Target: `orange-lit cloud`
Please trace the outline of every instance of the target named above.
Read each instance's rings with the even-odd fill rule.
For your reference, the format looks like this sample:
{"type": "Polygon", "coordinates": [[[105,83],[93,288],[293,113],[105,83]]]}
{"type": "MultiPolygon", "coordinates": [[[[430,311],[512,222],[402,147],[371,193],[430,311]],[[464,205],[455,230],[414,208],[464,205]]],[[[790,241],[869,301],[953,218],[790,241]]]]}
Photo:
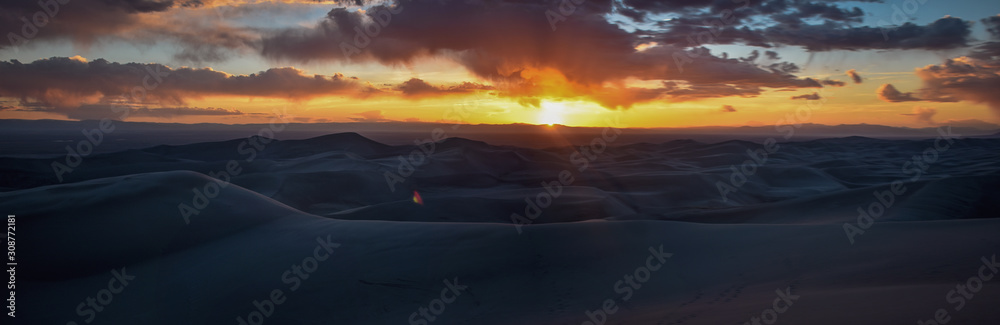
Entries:
{"type": "Polygon", "coordinates": [[[354,79],[339,74],[331,76],[307,75],[295,68],[273,68],[256,74],[244,75],[232,75],[210,69],[172,68],[158,64],[116,63],[101,59],[85,62],[75,59],[54,57],[25,64],[17,61],[6,62],[0,61],[0,96],[20,98],[25,102],[37,101],[51,106],[74,106],[103,99],[114,98],[124,95],[139,103],[153,101],[179,104],[190,98],[218,95],[306,99],[318,96],[343,95],[365,97],[380,91],[354,79]]]}
{"type": "Polygon", "coordinates": [[[851,79],[855,84],[860,84],[863,82],[863,78],[857,73],[855,69],[850,69],[846,71],[846,73],[851,79]]]}
{"type": "Polygon", "coordinates": [[[501,1],[492,6],[476,2],[398,1],[394,6],[375,6],[364,12],[336,7],[316,27],[288,29],[268,35],[262,40],[262,54],[270,58],[305,62],[318,61],[364,62],[373,61],[388,65],[409,64],[423,57],[442,57],[458,62],[473,74],[495,86],[501,96],[514,97],[526,104],[537,104],[541,98],[586,99],[610,108],[627,108],[637,103],[654,100],[684,101],[699,98],[730,96],[758,96],[763,88],[788,88],[840,86],[842,82],[830,80],[820,81],[793,75],[799,69],[792,63],[771,63],[760,65],[752,58],[732,58],[715,56],[705,49],[642,41],[639,35],[628,32],[602,18],[611,9],[608,3],[588,2],[578,7],[572,18],[561,22],[556,30],[542,13],[549,9],[546,3],[511,2],[501,1]],[[630,86],[625,81],[630,79],[646,81],[669,81],[684,87],[671,85],[655,88],[630,86]],[[702,89],[722,90],[713,94],[702,89]]]}
{"type": "MultiPolygon", "coordinates": [[[[32,106],[36,110],[48,110],[65,113],[69,116],[96,116],[82,110],[94,110],[98,106],[107,107],[114,102],[135,109],[144,105],[181,105],[193,99],[216,96],[228,96],[272,98],[300,101],[320,97],[341,96],[360,99],[375,96],[418,98],[462,94],[491,89],[488,85],[468,82],[449,87],[431,85],[419,79],[412,79],[400,85],[378,88],[368,83],[340,74],[328,75],[310,75],[294,68],[272,68],[255,74],[233,75],[211,69],[173,68],[158,64],[116,63],[101,59],[89,61],[80,57],[68,58],[53,57],[28,63],[0,61],[0,97],[18,98],[22,105],[32,106]]],[[[197,110],[189,108],[149,108],[135,112],[147,116],[198,115],[217,115],[236,113],[229,110],[197,110]]]]}

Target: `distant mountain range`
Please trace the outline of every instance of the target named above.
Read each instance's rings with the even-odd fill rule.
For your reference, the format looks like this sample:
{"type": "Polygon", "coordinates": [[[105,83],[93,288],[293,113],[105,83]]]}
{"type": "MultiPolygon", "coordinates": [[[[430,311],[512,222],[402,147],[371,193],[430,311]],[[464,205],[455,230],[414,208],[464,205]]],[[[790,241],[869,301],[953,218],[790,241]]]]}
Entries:
{"type": "MultiPolygon", "coordinates": [[[[488,125],[398,122],[358,123],[289,123],[272,136],[279,139],[304,139],[340,132],[356,132],[374,140],[391,145],[411,144],[416,140],[430,139],[435,129],[440,129],[443,137],[458,137],[488,142],[492,144],[539,148],[563,146],[569,144],[584,145],[601,134],[605,127],[577,127],[522,124],[488,125]]],[[[913,128],[866,124],[827,125],[806,123],[801,125],[765,126],[711,126],[676,128],[631,128],[623,130],[615,141],[616,145],[647,142],[656,143],[680,139],[690,139],[710,143],[736,139],[757,142],[772,138],[781,142],[857,136],[888,139],[915,139],[936,137],[939,127],[913,128]]],[[[95,148],[95,152],[110,152],[148,147],[161,144],[178,145],[210,141],[222,141],[248,137],[268,128],[268,124],[196,124],[133,122],[115,121],[114,130],[107,134],[107,140],[95,148]]],[[[0,144],[0,155],[11,155],[12,151],[24,155],[44,155],[65,153],[65,146],[85,139],[81,131],[99,129],[99,121],[29,120],[0,120],[0,134],[4,139],[0,144]]],[[[1000,128],[990,123],[960,123],[950,127],[952,133],[967,137],[1000,137],[1000,128]]],[[[260,135],[269,136],[267,131],[260,135]]]]}

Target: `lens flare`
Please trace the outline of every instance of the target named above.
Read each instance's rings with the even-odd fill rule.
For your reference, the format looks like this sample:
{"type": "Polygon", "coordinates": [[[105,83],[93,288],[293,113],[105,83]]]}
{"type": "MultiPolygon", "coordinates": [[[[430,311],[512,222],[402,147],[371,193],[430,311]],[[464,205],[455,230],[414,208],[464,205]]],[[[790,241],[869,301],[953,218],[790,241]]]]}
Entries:
{"type": "Polygon", "coordinates": [[[416,190],[415,192],[414,190],[412,199],[414,203],[416,203],[420,205],[423,205],[423,200],[419,193],[416,190]]]}

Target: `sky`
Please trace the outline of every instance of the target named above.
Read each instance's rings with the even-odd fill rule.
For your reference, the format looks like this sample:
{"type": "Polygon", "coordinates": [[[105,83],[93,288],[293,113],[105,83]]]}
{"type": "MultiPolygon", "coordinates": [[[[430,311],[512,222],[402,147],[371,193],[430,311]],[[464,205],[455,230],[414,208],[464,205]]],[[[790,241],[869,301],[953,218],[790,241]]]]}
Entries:
{"type": "Polygon", "coordinates": [[[875,124],[921,128],[940,124],[997,127],[1000,116],[1000,2],[991,0],[823,1],[759,0],[397,0],[393,1],[221,0],[47,0],[0,3],[0,119],[111,119],[134,121],[193,123],[260,123],[278,114],[294,116],[296,122],[428,122],[560,124],[574,126],[604,126],[614,119],[632,127],[664,127],[770,125],[808,104],[812,113],[805,122],[827,124],[875,124]]]}

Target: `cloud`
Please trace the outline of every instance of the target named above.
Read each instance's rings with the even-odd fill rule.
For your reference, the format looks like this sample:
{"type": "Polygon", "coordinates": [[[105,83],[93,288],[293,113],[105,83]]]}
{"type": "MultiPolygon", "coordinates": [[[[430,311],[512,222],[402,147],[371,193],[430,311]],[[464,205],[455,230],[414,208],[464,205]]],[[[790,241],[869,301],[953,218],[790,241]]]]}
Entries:
{"type": "Polygon", "coordinates": [[[814,100],[818,100],[822,98],[819,94],[814,92],[815,93],[795,96],[789,98],[794,100],[797,99],[814,100]]]}
{"type": "MultiPolygon", "coordinates": [[[[693,15],[699,13],[718,16],[720,12],[727,9],[735,11],[734,16],[744,19],[761,15],[780,15],[798,19],[807,18],[857,22],[864,13],[857,7],[846,9],[831,4],[838,2],[848,2],[843,0],[837,0],[820,2],[798,1],[758,1],[736,0],[728,1],[706,0],[675,0],[671,1],[655,0],[625,0],[621,3],[625,6],[615,6],[616,11],[626,10],[637,12],[632,16],[643,17],[649,14],[658,14],[676,12],[687,13],[694,20],[700,20],[701,15],[693,15]]],[[[863,0],[857,2],[881,2],[881,0],[863,0]]]]}
{"type": "Polygon", "coordinates": [[[733,106],[729,105],[724,105],[721,107],[721,111],[724,112],[737,112],[737,111],[733,106]]]}
{"type": "Polygon", "coordinates": [[[845,86],[845,83],[841,81],[828,79],[820,80],[820,84],[836,87],[841,87],[845,86]]]}
{"type": "MultiPolygon", "coordinates": [[[[761,5],[753,5],[744,9],[732,4],[718,10],[734,10],[729,21],[723,23],[721,11],[703,12],[677,12],[682,17],[666,20],[653,21],[660,29],[646,30],[640,33],[658,43],[695,47],[710,44],[740,44],[768,48],[787,46],[798,46],[812,52],[847,50],[895,49],[900,50],[912,49],[935,50],[960,48],[969,45],[972,22],[952,17],[944,17],[923,26],[908,22],[898,26],[858,26],[865,14],[860,8],[847,9],[823,3],[771,1],[761,5]],[[758,20],[762,19],[774,22],[762,27],[758,20]]],[[[718,1],[723,5],[727,1],[718,1]]]]}
{"type": "Polygon", "coordinates": [[[382,122],[391,121],[386,118],[382,114],[381,110],[373,110],[352,114],[360,117],[350,117],[348,118],[356,122],[382,122]]]}
{"type": "Polygon", "coordinates": [[[919,122],[930,125],[934,125],[936,124],[933,120],[934,114],[936,116],[937,110],[933,108],[923,108],[918,106],[914,107],[912,113],[906,114],[899,114],[906,116],[913,116],[919,122]]]}
{"type": "Polygon", "coordinates": [[[917,76],[923,80],[923,87],[921,91],[925,96],[925,100],[932,101],[955,101],[959,100],[985,104],[1000,114],[1000,64],[1000,60],[985,60],[969,57],[960,57],[953,59],[947,60],[941,65],[930,65],[923,68],[917,69],[917,76]]]}
{"type": "Polygon", "coordinates": [[[402,83],[396,87],[405,97],[428,97],[432,96],[436,97],[453,94],[467,94],[479,90],[489,90],[494,87],[477,83],[468,82],[464,82],[456,86],[446,87],[433,86],[421,79],[416,78],[412,78],[407,81],[402,83]]]}
{"type": "Polygon", "coordinates": [[[857,73],[855,69],[851,69],[846,71],[847,77],[848,75],[855,84],[860,84],[863,82],[863,78],[857,73]]]}
{"type": "MultiPolygon", "coordinates": [[[[629,108],[636,104],[657,100],[681,101],[731,96],[755,97],[767,88],[780,89],[843,87],[844,81],[798,77],[798,65],[780,60],[776,52],[755,53],[750,58],[731,58],[725,53],[710,53],[704,44],[741,44],[763,47],[798,46],[813,51],[884,49],[949,49],[968,45],[970,22],[948,16],[926,25],[907,23],[884,31],[878,26],[859,26],[866,12],[839,1],[655,0],[587,1],[577,6],[571,17],[553,22],[547,12],[558,9],[562,1],[485,0],[403,0],[389,1],[345,0],[320,1],[332,8],[315,24],[295,24],[289,27],[259,27],[260,21],[270,17],[250,12],[278,12],[274,3],[248,0],[74,0],[73,5],[61,6],[58,18],[40,30],[37,40],[69,39],[79,44],[99,44],[107,38],[142,44],[169,42],[178,48],[175,59],[187,62],[223,61],[234,54],[257,54],[269,60],[299,63],[334,61],[354,64],[373,62],[392,67],[405,66],[429,57],[457,62],[479,80],[454,86],[432,85],[420,79],[411,79],[391,89],[380,89],[341,75],[313,77],[293,68],[277,68],[246,76],[231,76],[209,70],[181,68],[174,73],[199,77],[183,80],[196,86],[162,84],[151,100],[168,100],[172,104],[183,104],[184,98],[219,94],[307,99],[321,94],[360,97],[393,93],[412,99],[459,94],[489,89],[526,105],[536,105],[544,98],[591,100],[609,108],[629,108]],[[644,24],[636,31],[606,18],[615,13],[644,24]],[[658,88],[632,86],[631,81],[665,85],[658,88]],[[655,15],[669,13],[678,17],[666,20],[655,15]],[[637,51],[638,44],[660,44],[637,51]],[[281,86],[278,80],[287,80],[292,86],[281,86]],[[234,87],[242,83],[264,87],[234,87]]],[[[30,91],[25,87],[0,85],[0,91],[61,106],[74,102],[96,103],[102,96],[130,89],[118,80],[112,83],[99,80],[98,85],[71,87],[57,82],[52,92],[30,91]]],[[[0,4],[0,27],[18,31],[22,23],[18,17],[38,11],[35,3],[0,4]]],[[[281,0],[305,6],[308,0],[281,0]]],[[[122,80],[135,78],[112,74],[122,80]]],[[[149,65],[130,64],[133,69],[149,65]]]]}
{"type": "Polygon", "coordinates": [[[827,3],[815,2],[800,2],[795,5],[797,12],[791,16],[799,19],[817,17],[835,21],[861,22],[864,12],[858,6],[851,9],[844,9],[827,3]]]}
{"type": "Polygon", "coordinates": [[[272,68],[255,74],[245,75],[232,75],[210,69],[173,68],[158,64],[116,63],[100,59],[87,62],[79,59],[54,57],[25,64],[16,60],[0,61],[0,96],[19,98],[23,103],[34,102],[55,107],[75,107],[118,99],[123,95],[131,97],[135,104],[158,103],[183,104],[186,99],[208,96],[236,96],[280,98],[296,100],[308,99],[319,96],[342,95],[362,98],[381,92],[371,86],[339,74],[329,76],[317,75],[308,75],[295,68],[272,68]]]}
{"type": "Polygon", "coordinates": [[[914,97],[911,92],[903,93],[898,90],[891,84],[882,84],[876,92],[878,98],[884,101],[891,102],[921,101],[921,99],[914,97]]]}
{"type": "MultiPolygon", "coordinates": [[[[942,64],[930,65],[916,69],[916,75],[924,82],[919,90],[920,97],[913,96],[912,93],[901,93],[890,85],[884,85],[879,91],[879,97],[888,101],[915,101],[946,102],[966,101],[976,103],[984,104],[993,109],[995,113],[1000,114],[1000,83],[1000,42],[991,41],[978,44],[968,55],[949,59],[942,64]]],[[[1000,39],[1000,15],[982,19],[983,24],[994,39],[1000,39]]]]}
{"type": "Polygon", "coordinates": [[[180,116],[215,116],[238,115],[246,115],[239,110],[233,109],[218,108],[210,107],[206,108],[186,107],[152,108],[143,107],[139,108],[133,109],[130,116],[143,116],[164,118],[168,118],[180,116]]]}
{"type": "Polygon", "coordinates": [[[971,58],[988,61],[993,60],[1000,60],[1000,41],[995,41],[991,42],[986,42],[979,45],[974,48],[967,56],[971,58]]]}
{"type": "Polygon", "coordinates": [[[211,69],[175,68],[153,63],[117,63],[99,59],[90,61],[78,56],[73,58],[56,57],[24,64],[16,60],[0,61],[0,97],[16,98],[22,106],[31,105],[42,110],[65,114],[71,118],[100,118],[120,115],[107,112],[95,114],[94,109],[101,107],[110,108],[113,103],[132,109],[135,114],[153,117],[167,117],[183,115],[221,115],[231,111],[219,109],[197,109],[182,107],[188,100],[214,96],[230,96],[276,98],[297,101],[329,96],[360,98],[397,96],[409,99],[470,94],[479,91],[492,90],[492,86],[471,82],[464,82],[449,86],[435,86],[415,77],[395,87],[378,88],[355,77],[348,77],[338,73],[331,75],[311,75],[292,67],[274,68],[248,75],[234,75],[211,69]]]}
{"type": "Polygon", "coordinates": [[[193,0],[187,1],[157,0],[75,0],[61,5],[54,1],[4,1],[0,6],[0,29],[5,35],[0,42],[0,49],[18,46],[34,46],[37,42],[67,40],[84,48],[110,40],[118,40],[135,44],[148,44],[158,42],[172,42],[171,46],[181,45],[176,58],[189,61],[219,61],[237,52],[252,51],[258,47],[259,33],[252,28],[240,27],[221,17],[216,10],[207,8],[206,3],[217,5],[250,6],[249,1],[211,1],[193,0]],[[21,17],[38,21],[27,25],[21,17]]]}
{"type": "Polygon", "coordinates": [[[678,102],[690,101],[713,98],[728,97],[734,96],[741,97],[754,97],[759,95],[763,92],[760,87],[744,85],[728,85],[724,84],[708,85],[702,85],[682,84],[674,82],[664,82],[664,87],[656,90],[652,90],[652,93],[661,94],[671,101],[678,102]]]}
{"type": "Polygon", "coordinates": [[[942,102],[949,102],[966,101],[976,103],[985,104],[996,112],[1000,114],[1000,85],[1000,57],[991,52],[1000,48],[995,42],[989,42],[977,48],[969,55],[946,60],[943,64],[931,65],[916,69],[916,74],[922,81],[922,86],[919,90],[919,97],[910,92],[902,93],[890,84],[883,85],[877,92],[880,99],[890,102],[915,101],[942,102]]]}
{"type": "Polygon", "coordinates": [[[778,26],[773,26],[761,31],[763,37],[775,43],[801,47],[813,52],[840,50],[905,49],[943,50],[965,47],[969,42],[971,22],[952,17],[945,17],[923,26],[908,22],[896,27],[887,29],[866,26],[852,27],[828,22],[820,25],[778,26]]]}
{"type": "Polygon", "coordinates": [[[993,15],[995,16],[988,17],[981,20],[993,39],[997,39],[1000,40],[1000,15],[993,15]]]}
{"type": "MultiPolygon", "coordinates": [[[[380,5],[369,8],[364,12],[343,8],[334,8],[316,26],[290,28],[267,34],[262,41],[261,54],[271,59],[301,62],[334,61],[355,63],[376,62],[389,66],[410,64],[423,57],[444,58],[459,63],[474,75],[495,87],[500,96],[513,97],[529,105],[547,97],[592,100],[610,108],[626,108],[645,101],[674,98],[680,91],[682,100],[691,92],[672,87],[659,89],[628,87],[625,80],[674,81],[688,84],[692,87],[739,89],[734,95],[759,94],[759,88],[784,88],[823,87],[819,81],[795,76],[796,65],[785,62],[760,63],[714,55],[704,48],[691,48],[667,44],[636,51],[637,44],[649,43],[644,32],[631,33],[604,18],[616,4],[609,1],[587,3],[578,7],[571,18],[559,22],[555,31],[544,13],[553,8],[552,2],[492,1],[487,4],[475,1],[401,0],[396,7],[380,5]],[[374,36],[364,34],[366,29],[374,36]]],[[[415,83],[404,88],[409,94],[431,89],[415,83]]],[[[681,7],[703,7],[712,5],[708,0],[689,4],[673,3],[681,7]]],[[[628,2],[625,6],[658,7],[664,3],[628,2]]]]}

